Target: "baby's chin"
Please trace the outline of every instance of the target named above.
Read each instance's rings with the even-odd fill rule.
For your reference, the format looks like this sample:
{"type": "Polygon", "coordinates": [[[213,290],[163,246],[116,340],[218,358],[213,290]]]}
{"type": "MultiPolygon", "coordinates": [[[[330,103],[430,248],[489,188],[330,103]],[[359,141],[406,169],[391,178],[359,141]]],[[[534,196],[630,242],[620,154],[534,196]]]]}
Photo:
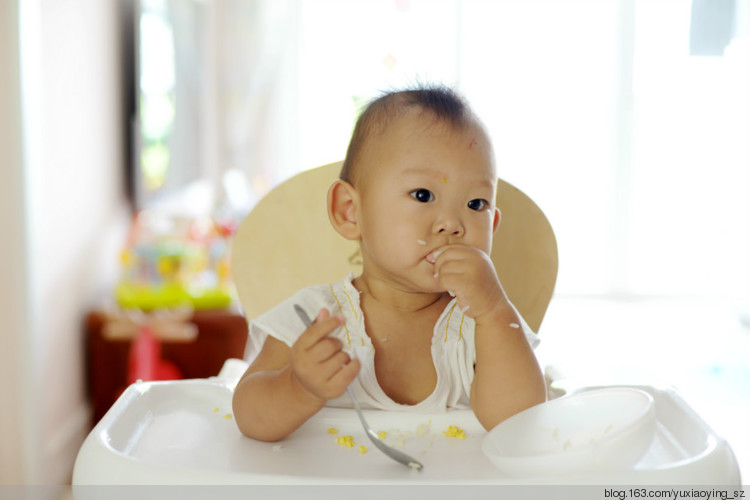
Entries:
{"type": "Polygon", "coordinates": [[[440,294],[444,292],[437,284],[433,275],[420,275],[416,276],[406,276],[394,277],[392,280],[392,286],[399,289],[403,292],[415,294],[440,294]]]}
{"type": "Polygon", "coordinates": [[[438,294],[449,293],[443,289],[438,285],[437,280],[432,274],[424,279],[420,279],[419,282],[414,284],[415,292],[429,294],[438,294]]]}

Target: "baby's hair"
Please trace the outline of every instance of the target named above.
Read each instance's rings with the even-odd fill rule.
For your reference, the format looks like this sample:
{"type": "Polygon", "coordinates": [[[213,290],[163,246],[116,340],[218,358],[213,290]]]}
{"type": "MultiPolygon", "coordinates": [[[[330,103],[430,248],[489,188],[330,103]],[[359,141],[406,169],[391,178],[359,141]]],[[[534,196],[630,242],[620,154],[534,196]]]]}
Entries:
{"type": "Polygon", "coordinates": [[[451,88],[443,85],[431,85],[386,92],[369,103],[359,117],[356,122],[339,177],[343,181],[353,183],[355,166],[359,155],[367,139],[384,131],[391,120],[400,116],[412,109],[417,108],[432,113],[436,120],[457,128],[462,128],[473,122],[474,116],[466,100],[451,88]]]}

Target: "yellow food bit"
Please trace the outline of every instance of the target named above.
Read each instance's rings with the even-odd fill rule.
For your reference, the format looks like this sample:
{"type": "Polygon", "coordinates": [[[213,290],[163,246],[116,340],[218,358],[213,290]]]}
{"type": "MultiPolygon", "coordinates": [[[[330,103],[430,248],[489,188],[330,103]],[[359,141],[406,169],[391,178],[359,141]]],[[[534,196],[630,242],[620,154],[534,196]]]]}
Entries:
{"type": "Polygon", "coordinates": [[[329,434],[337,434],[339,432],[338,429],[334,428],[329,428],[328,431],[329,434]]]}
{"type": "Polygon", "coordinates": [[[335,439],[338,444],[351,448],[353,447],[355,443],[353,437],[351,436],[343,436],[335,439]]]}
{"type": "Polygon", "coordinates": [[[449,426],[448,429],[443,433],[448,437],[452,437],[460,439],[464,439],[467,437],[466,436],[463,429],[461,429],[456,426],[449,426]]]}
{"type": "Polygon", "coordinates": [[[217,408],[215,408],[214,407],[213,412],[217,413],[219,410],[218,406],[217,408]]]}
{"type": "Polygon", "coordinates": [[[380,439],[385,439],[386,437],[386,433],[385,431],[381,431],[377,434],[380,439]]]}
{"type": "Polygon", "coordinates": [[[359,453],[362,454],[366,453],[367,452],[367,448],[363,445],[360,445],[359,448],[359,453]]]}
{"type": "Polygon", "coordinates": [[[226,419],[230,419],[232,418],[232,414],[231,413],[227,413],[224,417],[226,419]]]}

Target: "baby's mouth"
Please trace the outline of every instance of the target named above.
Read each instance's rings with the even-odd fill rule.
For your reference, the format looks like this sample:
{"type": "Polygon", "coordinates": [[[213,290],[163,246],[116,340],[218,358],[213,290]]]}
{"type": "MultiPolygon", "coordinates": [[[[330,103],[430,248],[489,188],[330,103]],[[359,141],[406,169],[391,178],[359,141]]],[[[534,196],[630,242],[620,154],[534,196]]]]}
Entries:
{"type": "Polygon", "coordinates": [[[436,260],[442,252],[443,251],[437,250],[438,251],[433,250],[425,256],[425,260],[430,264],[434,264],[436,260]]]}

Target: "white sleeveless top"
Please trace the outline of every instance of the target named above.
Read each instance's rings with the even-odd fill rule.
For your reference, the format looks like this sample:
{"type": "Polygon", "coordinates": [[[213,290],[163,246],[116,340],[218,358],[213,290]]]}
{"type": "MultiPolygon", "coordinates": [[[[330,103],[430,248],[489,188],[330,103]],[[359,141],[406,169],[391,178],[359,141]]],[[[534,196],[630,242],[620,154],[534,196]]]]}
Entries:
{"type": "MultiPolygon", "coordinates": [[[[434,391],[424,400],[414,405],[401,404],[394,401],[382,390],[376,378],[374,362],[375,349],[365,330],[363,314],[359,302],[359,292],[352,284],[352,274],[340,282],[305,288],[259,317],[249,322],[249,349],[246,355],[246,361],[251,362],[269,335],[291,346],[306,328],[292,307],[298,303],[307,313],[310,318],[315,318],[324,306],[333,314],[342,313],[346,323],[330,335],[341,339],[347,354],[360,360],[362,365],[358,376],[350,386],[362,408],[432,413],[441,412],[447,409],[470,409],[470,392],[476,358],[474,339],[474,320],[460,311],[455,298],[445,307],[434,328],[431,351],[437,375],[437,382],[434,391]]],[[[342,397],[328,401],[327,406],[352,408],[352,404],[345,392],[342,397]]],[[[532,348],[538,344],[538,338],[521,317],[521,326],[532,348]]]]}

